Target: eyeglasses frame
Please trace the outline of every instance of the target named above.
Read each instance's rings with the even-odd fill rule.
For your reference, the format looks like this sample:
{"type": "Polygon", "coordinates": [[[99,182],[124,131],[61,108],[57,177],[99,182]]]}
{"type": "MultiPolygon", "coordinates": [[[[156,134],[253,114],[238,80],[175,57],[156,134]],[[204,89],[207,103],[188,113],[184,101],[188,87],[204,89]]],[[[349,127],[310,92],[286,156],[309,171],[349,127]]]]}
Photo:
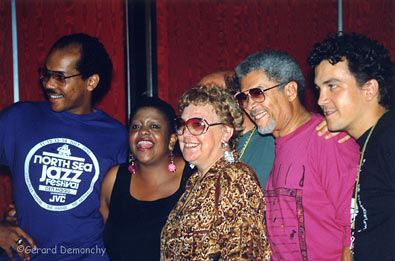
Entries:
{"type": "Polygon", "coordinates": [[[177,136],[181,136],[184,135],[185,131],[186,127],[187,128],[190,134],[194,136],[199,136],[205,134],[211,126],[224,125],[226,124],[222,123],[215,123],[209,124],[206,119],[198,117],[193,117],[195,118],[191,118],[186,121],[181,118],[176,118],[175,121],[182,120],[183,122],[184,120],[185,126],[183,129],[181,134],[178,133],[177,123],[176,126],[176,134],[177,136]],[[196,135],[191,132],[187,124],[188,121],[192,119],[198,119],[202,121],[205,125],[205,128],[202,133],[196,135]]]}
{"type": "MultiPolygon", "coordinates": [[[[59,77],[57,77],[57,80],[51,73],[50,76],[46,82],[47,82],[52,78],[56,79],[54,80],[64,81],[63,85],[64,83],[65,85],[65,80],[71,78],[82,75],[81,73],[80,73],[69,76],[59,75],[59,77]]],[[[48,69],[44,67],[41,67],[38,69],[40,81],[43,82],[44,82],[43,78],[41,74],[41,71],[45,72],[47,74],[49,73],[47,72],[56,73],[62,74],[63,72],[48,70],[48,69]]]]}
{"type": "Polygon", "coordinates": [[[257,102],[260,103],[264,102],[266,97],[265,94],[266,91],[288,84],[290,82],[284,82],[270,87],[265,89],[261,89],[264,88],[259,86],[240,92],[236,93],[234,96],[236,101],[241,108],[243,108],[245,107],[240,104],[239,103],[237,97],[239,94],[243,93],[248,96],[247,102],[248,104],[249,99],[255,101],[252,97],[250,93],[250,90],[255,89],[260,89],[262,92],[264,98],[263,99],[261,102],[257,102]]]}

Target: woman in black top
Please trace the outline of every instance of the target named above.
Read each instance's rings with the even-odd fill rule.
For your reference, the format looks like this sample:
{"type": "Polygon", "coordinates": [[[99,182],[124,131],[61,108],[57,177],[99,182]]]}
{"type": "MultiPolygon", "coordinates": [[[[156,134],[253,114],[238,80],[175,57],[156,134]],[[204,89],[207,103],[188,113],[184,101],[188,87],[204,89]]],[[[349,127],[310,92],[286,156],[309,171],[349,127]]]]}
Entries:
{"type": "Polygon", "coordinates": [[[106,175],[103,182],[101,196],[101,212],[105,221],[104,239],[107,252],[111,260],[159,260],[160,250],[160,234],[168,215],[184,191],[186,181],[192,173],[191,169],[180,156],[175,156],[173,152],[177,139],[174,128],[173,121],[176,114],[170,105],[157,98],[143,98],[138,103],[131,116],[129,140],[130,149],[134,159],[129,169],[127,164],[115,166],[106,175]]]}

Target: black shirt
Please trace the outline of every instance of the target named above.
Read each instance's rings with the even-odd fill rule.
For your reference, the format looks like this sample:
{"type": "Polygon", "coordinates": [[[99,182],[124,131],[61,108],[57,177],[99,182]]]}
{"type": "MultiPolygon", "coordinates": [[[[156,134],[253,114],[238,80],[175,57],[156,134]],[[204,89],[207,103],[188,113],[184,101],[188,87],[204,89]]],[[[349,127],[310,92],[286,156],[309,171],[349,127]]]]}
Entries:
{"type": "Polygon", "coordinates": [[[185,190],[185,186],[186,180],[190,177],[193,172],[187,163],[184,168],[179,189],[172,195],[168,197],[153,201],[141,201],[132,197],[129,192],[131,177],[131,173],[127,170],[128,164],[121,165],[118,171],[112,192],[109,208],[109,215],[104,232],[104,241],[110,260],[142,260],[147,261],[160,259],[160,239],[161,231],[171,210],[185,190]]]}
{"type": "MultiPolygon", "coordinates": [[[[354,256],[355,260],[366,260],[395,261],[395,116],[394,112],[387,112],[379,120],[367,144],[360,174],[357,200],[358,212],[355,222],[355,245],[354,256]]],[[[357,141],[362,149],[370,131],[369,128],[357,141]]]]}

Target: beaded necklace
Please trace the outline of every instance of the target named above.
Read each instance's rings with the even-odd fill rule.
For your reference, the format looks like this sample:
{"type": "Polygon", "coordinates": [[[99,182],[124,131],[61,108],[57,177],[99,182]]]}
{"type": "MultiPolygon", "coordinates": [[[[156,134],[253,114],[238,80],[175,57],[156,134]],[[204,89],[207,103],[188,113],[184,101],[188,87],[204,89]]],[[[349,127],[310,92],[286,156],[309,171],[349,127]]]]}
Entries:
{"type": "Polygon", "coordinates": [[[255,125],[251,132],[249,136],[244,145],[240,154],[240,159],[241,159],[250,141],[250,140],[256,129],[256,127],[255,125]]]}

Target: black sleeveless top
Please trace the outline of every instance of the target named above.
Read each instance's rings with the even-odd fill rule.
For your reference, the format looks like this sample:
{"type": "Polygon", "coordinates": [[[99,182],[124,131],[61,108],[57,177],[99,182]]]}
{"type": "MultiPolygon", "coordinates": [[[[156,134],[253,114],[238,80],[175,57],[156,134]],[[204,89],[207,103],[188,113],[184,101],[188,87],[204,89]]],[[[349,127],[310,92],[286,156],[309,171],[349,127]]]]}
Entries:
{"type": "Polygon", "coordinates": [[[184,191],[186,182],[193,172],[188,163],[186,163],[182,176],[179,189],[172,195],[168,197],[153,201],[141,201],[132,197],[129,192],[131,177],[131,173],[127,170],[128,165],[124,164],[120,165],[112,192],[109,208],[109,216],[104,231],[104,241],[107,252],[111,260],[160,260],[160,239],[161,231],[165,223],[170,212],[184,191]]]}

